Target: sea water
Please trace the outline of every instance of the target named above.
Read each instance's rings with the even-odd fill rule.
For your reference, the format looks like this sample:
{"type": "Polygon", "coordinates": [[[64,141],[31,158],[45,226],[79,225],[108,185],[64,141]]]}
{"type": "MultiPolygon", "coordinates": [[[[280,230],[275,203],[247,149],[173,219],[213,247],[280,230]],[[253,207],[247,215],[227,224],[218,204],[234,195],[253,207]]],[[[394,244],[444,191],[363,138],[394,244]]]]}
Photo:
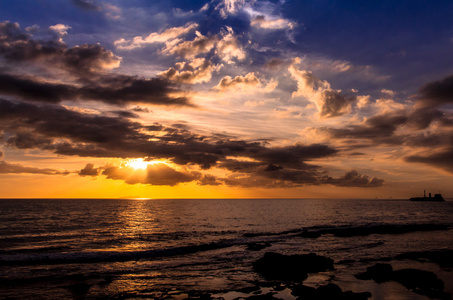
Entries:
{"type": "MultiPolygon", "coordinates": [[[[354,273],[363,272],[372,262],[390,260],[400,254],[412,251],[453,250],[453,201],[430,203],[401,200],[303,199],[0,199],[0,298],[67,299],[84,299],[183,298],[193,291],[204,291],[213,296],[226,299],[246,296],[235,291],[264,279],[253,270],[252,263],[269,251],[284,254],[299,254],[314,253],[332,258],[335,262],[335,271],[310,275],[304,284],[316,286],[334,282],[344,289],[360,292],[368,291],[372,293],[372,299],[429,299],[412,292],[395,283],[379,285],[369,281],[359,281],[354,278],[354,273]]],[[[447,283],[446,290],[451,292],[452,272],[431,263],[393,261],[394,268],[415,267],[433,271],[447,283]]],[[[284,291],[274,296],[283,299],[294,299],[290,292],[284,291]]]]}

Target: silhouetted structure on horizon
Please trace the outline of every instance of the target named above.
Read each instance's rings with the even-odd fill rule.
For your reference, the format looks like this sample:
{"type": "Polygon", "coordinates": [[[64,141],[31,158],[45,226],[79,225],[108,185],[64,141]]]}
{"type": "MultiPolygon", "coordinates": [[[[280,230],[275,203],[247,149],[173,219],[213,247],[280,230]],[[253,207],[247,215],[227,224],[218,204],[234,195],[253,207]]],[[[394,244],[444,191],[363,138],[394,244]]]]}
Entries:
{"type": "Polygon", "coordinates": [[[441,194],[434,194],[434,197],[431,196],[431,193],[429,193],[429,197],[426,197],[426,192],[424,189],[424,196],[422,197],[414,197],[409,199],[412,201],[445,201],[441,194]]]}

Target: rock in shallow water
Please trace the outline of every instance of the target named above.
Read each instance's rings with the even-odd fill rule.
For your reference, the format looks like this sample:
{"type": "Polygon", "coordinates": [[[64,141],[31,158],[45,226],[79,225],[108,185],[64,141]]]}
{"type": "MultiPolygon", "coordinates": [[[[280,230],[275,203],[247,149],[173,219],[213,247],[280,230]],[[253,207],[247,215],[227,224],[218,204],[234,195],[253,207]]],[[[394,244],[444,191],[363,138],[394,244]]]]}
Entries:
{"type": "Polygon", "coordinates": [[[315,288],[302,285],[297,286],[293,287],[292,295],[296,296],[300,299],[309,300],[325,300],[329,299],[342,300],[367,300],[372,295],[369,292],[357,293],[350,291],[343,292],[340,287],[333,283],[329,283],[329,284],[315,288]]]}
{"type": "Polygon", "coordinates": [[[440,279],[437,278],[436,274],[428,271],[415,269],[403,269],[394,271],[390,264],[385,264],[380,263],[367,268],[366,272],[354,276],[357,278],[363,280],[373,280],[379,283],[390,281],[394,281],[399,283],[418,294],[425,295],[431,298],[450,299],[451,295],[443,291],[444,287],[444,282],[440,279]]]}
{"type": "Polygon", "coordinates": [[[264,256],[253,263],[254,270],[269,280],[294,281],[301,281],[307,278],[308,273],[323,272],[321,271],[333,270],[333,260],[329,258],[317,255],[313,253],[302,255],[284,255],[272,252],[267,252],[264,256]]]}

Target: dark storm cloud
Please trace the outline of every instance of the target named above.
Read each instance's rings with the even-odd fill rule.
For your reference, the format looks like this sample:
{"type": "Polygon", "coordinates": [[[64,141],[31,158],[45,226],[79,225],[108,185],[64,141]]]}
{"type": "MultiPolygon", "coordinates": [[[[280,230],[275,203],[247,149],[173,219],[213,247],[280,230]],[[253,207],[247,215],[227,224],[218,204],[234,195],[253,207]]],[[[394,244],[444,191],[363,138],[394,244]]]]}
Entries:
{"type": "Polygon", "coordinates": [[[453,76],[449,76],[441,80],[429,83],[425,85],[419,90],[420,94],[420,100],[423,104],[432,105],[440,105],[453,103],[453,76]]]}
{"type": "MultiPolygon", "coordinates": [[[[402,138],[397,135],[396,131],[400,128],[404,126],[411,128],[414,135],[416,131],[428,128],[434,121],[443,126],[448,126],[452,119],[445,113],[433,108],[424,108],[422,109],[416,109],[410,112],[404,111],[403,110],[374,116],[367,119],[363,124],[357,125],[350,125],[343,128],[322,128],[321,130],[328,133],[333,138],[369,139],[377,143],[392,143],[392,137],[398,138],[395,143],[401,144],[402,138]]],[[[408,135],[403,136],[408,138],[408,135]]]]}
{"type": "Polygon", "coordinates": [[[221,185],[222,183],[219,179],[214,176],[210,175],[203,175],[197,182],[197,184],[202,185],[209,185],[214,186],[221,185]]]}
{"type": "Polygon", "coordinates": [[[201,174],[197,172],[181,172],[177,171],[163,163],[158,164],[151,164],[147,166],[146,170],[144,170],[145,175],[139,170],[135,170],[129,167],[125,167],[107,166],[102,173],[104,175],[109,179],[122,180],[129,184],[140,184],[163,185],[173,186],[181,183],[194,181],[200,178],[201,174]]]}
{"type": "Polygon", "coordinates": [[[90,163],[88,163],[83,169],[82,168],[78,174],[81,176],[95,176],[99,175],[100,171],[102,171],[97,168],[94,168],[94,164],[90,163]]]}
{"type": "Polygon", "coordinates": [[[4,154],[3,151],[0,150],[0,159],[3,159],[4,158],[4,154]]]}
{"type": "Polygon", "coordinates": [[[24,76],[17,76],[0,73],[0,93],[7,95],[16,96],[29,101],[39,101],[51,103],[57,103],[66,98],[67,99],[73,97],[73,92],[77,89],[69,85],[48,83],[36,81],[31,78],[28,78],[24,76]]]}
{"type": "Polygon", "coordinates": [[[4,74],[0,74],[0,93],[7,95],[19,97],[24,100],[45,102],[52,103],[58,103],[64,100],[94,100],[116,105],[124,105],[128,103],[143,103],[157,105],[184,106],[195,106],[185,97],[172,97],[168,95],[178,91],[174,84],[162,78],[154,78],[148,79],[135,76],[116,75],[99,77],[96,82],[88,83],[81,87],[69,84],[48,83],[36,78],[4,74]]]}
{"type": "MultiPolygon", "coordinates": [[[[186,125],[176,124],[172,126],[165,126],[161,124],[143,125],[122,117],[112,117],[101,115],[85,114],[54,105],[41,105],[0,99],[0,127],[9,133],[8,145],[22,149],[38,149],[50,151],[59,154],[89,157],[117,157],[126,158],[147,157],[147,160],[167,159],[178,165],[198,165],[205,170],[215,167],[253,176],[257,176],[264,180],[283,182],[294,185],[321,183],[318,171],[321,167],[306,163],[314,159],[330,157],[337,154],[337,150],[325,145],[298,145],[283,147],[267,147],[266,143],[236,140],[220,135],[204,136],[193,133],[186,125]]],[[[146,179],[139,177],[127,177],[123,169],[104,169],[103,174],[113,179],[123,179],[130,183],[145,183],[163,185],[171,185],[181,182],[200,180],[205,184],[212,182],[216,184],[221,181],[202,177],[196,172],[182,172],[171,170],[165,165],[155,166],[149,164],[146,179]],[[161,171],[163,177],[157,176],[161,171]]],[[[99,171],[89,164],[78,173],[82,175],[97,175],[99,171]]]]}
{"type": "Polygon", "coordinates": [[[352,103],[356,101],[356,97],[347,97],[334,90],[326,90],[321,93],[322,104],[320,112],[320,116],[328,118],[344,115],[352,103]]]}
{"type": "Polygon", "coordinates": [[[357,187],[366,188],[381,187],[385,183],[384,179],[375,177],[370,177],[364,174],[360,174],[353,170],[338,178],[334,178],[325,175],[325,173],[314,170],[308,171],[285,169],[279,169],[272,172],[269,172],[257,174],[249,174],[248,176],[240,175],[236,176],[234,174],[225,178],[216,179],[227,185],[231,186],[269,188],[289,188],[300,187],[306,185],[331,185],[347,187],[357,187]]]}
{"type": "Polygon", "coordinates": [[[78,90],[76,94],[81,98],[102,101],[108,103],[121,105],[129,103],[145,103],[159,105],[193,106],[186,97],[171,97],[170,94],[180,92],[173,83],[163,78],[153,78],[149,79],[136,76],[116,75],[102,77],[96,82],[86,85],[78,90]]]}
{"type": "MultiPolygon", "coordinates": [[[[424,163],[444,170],[449,172],[453,174],[453,145],[448,148],[432,153],[416,155],[412,155],[405,158],[406,162],[424,163]]],[[[453,138],[452,141],[453,143],[453,138]]]]}
{"type": "Polygon", "coordinates": [[[0,23],[0,55],[8,61],[13,63],[24,62],[49,63],[49,67],[59,67],[80,75],[89,72],[99,71],[118,67],[121,60],[121,58],[115,55],[110,51],[98,44],[91,45],[87,44],[70,48],[59,39],[51,40],[33,40],[31,35],[20,30],[19,24],[6,21],[0,23]]]}
{"type": "Polygon", "coordinates": [[[55,175],[66,175],[70,173],[66,172],[62,172],[54,169],[46,168],[42,168],[28,167],[17,164],[11,164],[4,161],[0,161],[0,174],[34,174],[55,175]]]}
{"type": "Polygon", "coordinates": [[[384,179],[379,178],[375,177],[370,177],[366,175],[359,174],[355,169],[351,171],[346,173],[345,175],[338,178],[325,177],[324,179],[326,183],[337,186],[346,187],[362,187],[366,188],[373,187],[381,187],[384,183],[384,179]]]}
{"type": "Polygon", "coordinates": [[[421,130],[429,127],[433,122],[438,121],[445,125],[448,123],[448,116],[443,112],[434,108],[424,108],[422,109],[417,109],[410,113],[408,117],[408,124],[418,130],[421,130]]]}
{"type": "Polygon", "coordinates": [[[267,148],[262,151],[254,153],[250,156],[268,162],[271,164],[289,165],[293,166],[293,167],[299,163],[313,159],[332,156],[337,154],[338,150],[332,148],[326,145],[316,144],[306,146],[298,145],[292,146],[271,148],[267,148]]]}
{"type": "Polygon", "coordinates": [[[33,132],[36,139],[36,134],[49,138],[69,138],[75,141],[92,142],[101,143],[118,141],[132,135],[136,134],[135,130],[140,127],[138,123],[134,123],[118,118],[113,118],[97,115],[93,115],[83,114],[60,107],[47,105],[43,106],[38,106],[33,104],[21,102],[16,102],[0,99],[0,124],[5,130],[18,131],[33,132]]]}
{"type": "Polygon", "coordinates": [[[140,117],[135,113],[130,111],[123,111],[119,110],[121,111],[113,111],[109,112],[111,113],[118,116],[118,117],[125,118],[136,118],[140,117]]]}
{"type": "Polygon", "coordinates": [[[72,0],[72,3],[81,8],[85,10],[100,10],[100,7],[97,5],[96,5],[95,1],[85,0],[72,0]]]}
{"type": "Polygon", "coordinates": [[[397,113],[395,114],[392,113],[388,114],[378,115],[368,119],[363,126],[351,126],[348,131],[343,132],[339,131],[340,134],[343,134],[349,137],[360,138],[373,138],[388,137],[393,135],[399,126],[406,123],[408,119],[402,112],[401,114],[397,113]]]}
{"type": "Polygon", "coordinates": [[[175,84],[163,78],[146,78],[135,76],[116,74],[107,74],[103,71],[119,67],[121,59],[110,51],[98,44],[92,45],[86,44],[69,48],[60,40],[43,41],[32,39],[30,35],[21,31],[18,24],[7,21],[0,23],[0,55],[10,64],[10,68],[17,72],[22,69],[17,67],[17,63],[31,63],[48,68],[51,73],[55,68],[68,71],[71,76],[75,77],[75,82],[57,82],[41,77],[17,74],[0,73],[0,94],[15,96],[28,101],[39,101],[51,103],[58,103],[64,100],[91,100],[100,101],[111,104],[122,105],[129,103],[144,103],[158,105],[193,106],[185,96],[170,96],[174,94],[181,94],[182,92],[175,84]]]}
{"type": "Polygon", "coordinates": [[[132,111],[137,112],[145,113],[149,113],[150,112],[148,108],[144,108],[137,106],[136,107],[132,109],[132,111]]]}
{"type": "Polygon", "coordinates": [[[8,138],[6,143],[10,146],[13,146],[19,149],[28,149],[44,147],[50,144],[53,140],[44,136],[39,136],[29,133],[16,133],[16,135],[8,138]]]}

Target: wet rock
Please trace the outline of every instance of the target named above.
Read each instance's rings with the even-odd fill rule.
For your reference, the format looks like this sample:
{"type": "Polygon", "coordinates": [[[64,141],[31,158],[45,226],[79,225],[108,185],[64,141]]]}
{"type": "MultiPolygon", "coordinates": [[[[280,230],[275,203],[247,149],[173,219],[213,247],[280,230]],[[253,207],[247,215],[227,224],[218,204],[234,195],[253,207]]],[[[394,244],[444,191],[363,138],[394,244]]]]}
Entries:
{"type": "Polygon", "coordinates": [[[311,287],[303,285],[298,285],[292,288],[292,292],[291,294],[295,296],[300,297],[303,299],[315,299],[317,291],[316,288],[311,287]]]}
{"type": "Polygon", "coordinates": [[[342,292],[341,288],[337,285],[332,283],[326,284],[328,285],[318,287],[316,291],[317,291],[318,300],[319,299],[338,299],[342,292]]]}
{"type": "Polygon", "coordinates": [[[412,252],[404,253],[397,256],[396,255],[396,259],[409,259],[421,261],[431,261],[429,262],[437,263],[440,267],[445,268],[453,268],[453,250],[439,250],[437,251],[430,251],[412,252]]]}
{"type": "Polygon", "coordinates": [[[237,291],[237,292],[249,294],[260,290],[260,287],[256,285],[254,286],[253,286],[242,288],[238,290],[237,291]]]}
{"type": "Polygon", "coordinates": [[[280,299],[273,296],[276,293],[267,293],[269,294],[260,295],[256,295],[248,297],[245,299],[254,300],[269,300],[280,299]]]}
{"type": "Polygon", "coordinates": [[[84,299],[88,292],[91,287],[91,285],[85,282],[81,282],[65,287],[68,289],[72,292],[74,299],[84,299]]]}
{"type": "Polygon", "coordinates": [[[379,263],[375,265],[367,268],[366,272],[359,274],[355,275],[356,278],[363,280],[373,280],[379,283],[385,282],[391,280],[392,278],[393,269],[391,265],[389,264],[387,264],[379,263]]]}
{"type": "Polygon", "coordinates": [[[272,252],[267,252],[264,256],[253,263],[254,269],[268,280],[295,281],[301,281],[307,278],[308,273],[322,272],[328,270],[333,270],[333,260],[329,258],[317,255],[313,253],[302,255],[284,255],[272,252]]]}
{"type": "Polygon", "coordinates": [[[252,251],[258,251],[266,248],[271,246],[271,244],[266,242],[261,242],[263,243],[253,243],[247,244],[247,250],[252,251]]]}
{"type": "Polygon", "coordinates": [[[451,295],[443,291],[444,287],[443,281],[437,278],[436,274],[428,271],[415,269],[403,269],[394,271],[391,265],[380,263],[368,268],[366,272],[356,275],[355,277],[362,280],[373,280],[379,283],[390,281],[398,282],[408,289],[413,291],[418,294],[425,295],[431,298],[450,299],[451,295]]]}
{"type": "Polygon", "coordinates": [[[419,294],[425,295],[431,298],[450,299],[451,295],[443,291],[444,287],[444,282],[440,279],[437,278],[436,274],[428,271],[415,269],[401,269],[393,272],[392,279],[397,282],[401,284],[407,288],[419,294]]]}
{"type": "Polygon", "coordinates": [[[321,286],[316,289],[315,288],[302,285],[295,286],[292,290],[292,295],[296,296],[300,299],[313,300],[325,300],[329,299],[342,300],[366,300],[371,297],[371,293],[366,292],[362,293],[356,293],[349,291],[343,292],[339,286],[332,283],[330,283],[324,286],[321,286]]]}
{"type": "Polygon", "coordinates": [[[409,289],[436,289],[441,290],[444,288],[444,284],[442,280],[438,279],[434,273],[428,271],[415,269],[404,269],[398,270],[393,272],[392,277],[393,280],[400,283],[409,289]]]}
{"type": "Polygon", "coordinates": [[[305,231],[301,233],[298,236],[306,238],[317,238],[321,236],[321,233],[320,232],[312,231],[305,231]]]}
{"type": "Polygon", "coordinates": [[[373,295],[369,292],[367,292],[355,293],[351,291],[347,291],[342,293],[342,299],[347,300],[366,300],[372,296],[373,295]]]}
{"type": "Polygon", "coordinates": [[[211,295],[209,293],[195,292],[189,292],[188,294],[188,298],[186,299],[195,300],[209,300],[213,299],[211,295]]]}

